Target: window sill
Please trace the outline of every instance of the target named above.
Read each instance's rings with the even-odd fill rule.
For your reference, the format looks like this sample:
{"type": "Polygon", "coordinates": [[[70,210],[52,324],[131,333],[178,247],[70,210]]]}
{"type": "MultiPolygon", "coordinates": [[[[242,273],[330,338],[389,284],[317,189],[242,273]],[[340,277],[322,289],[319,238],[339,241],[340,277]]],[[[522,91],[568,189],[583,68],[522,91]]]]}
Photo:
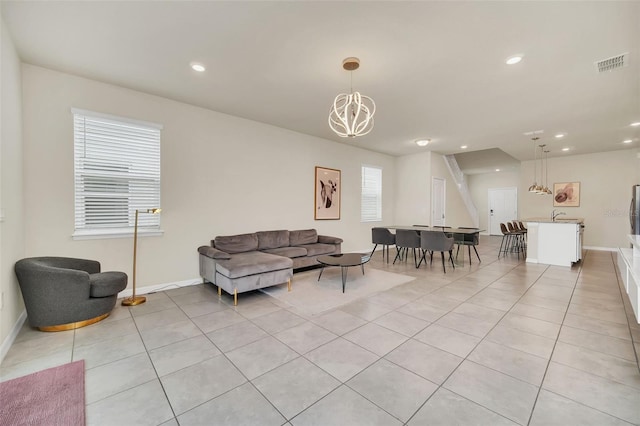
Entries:
{"type": "MultiPolygon", "coordinates": [[[[72,240],[106,239],[117,238],[129,238],[133,237],[134,231],[133,229],[111,229],[109,230],[85,230],[75,231],[72,235],[72,240]]],[[[164,231],[160,229],[155,229],[151,230],[145,229],[138,229],[138,237],[154,237],[163,235],[164,231]]]]}

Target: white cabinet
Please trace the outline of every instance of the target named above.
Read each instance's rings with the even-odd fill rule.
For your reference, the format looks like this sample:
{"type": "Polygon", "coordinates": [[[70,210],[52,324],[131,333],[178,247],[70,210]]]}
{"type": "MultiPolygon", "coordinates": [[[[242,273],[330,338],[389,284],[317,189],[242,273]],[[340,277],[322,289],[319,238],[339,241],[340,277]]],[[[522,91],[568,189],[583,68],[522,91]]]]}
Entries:
{"type": "Polygon", "coordinates": [[[623,248],[618,248],[618,262],[617,262],[625,289],[629,297],[637,321],[640,325],[640,239],[640,235],[629,235],[628,238],[633,245],[633,249],[623,248]]]}
{"type": "Polygon", "coordinates": [[[582,221],[565,221],[529,220],[527,223],[528,234],[527,235],[527,262],[570,267],[574,263],[582,259],[582,221]]]}

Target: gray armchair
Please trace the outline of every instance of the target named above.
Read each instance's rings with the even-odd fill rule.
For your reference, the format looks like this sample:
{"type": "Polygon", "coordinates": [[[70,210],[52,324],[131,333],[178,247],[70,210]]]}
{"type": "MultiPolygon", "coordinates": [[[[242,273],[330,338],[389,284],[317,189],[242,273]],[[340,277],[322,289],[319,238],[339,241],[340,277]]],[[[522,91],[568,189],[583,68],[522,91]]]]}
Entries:
{"type": "Polygon", "coordinates": [[[127,275],[122,272],[100,272],[100,262],[91,260],[57,257],[38,257],[19,260],[15,265],[15,270],[26,307],[29,324],[43,331],[59,331],[79,328],[99,321],[107,317],[115,305],[118,293],[127,287],[127,275]]]}

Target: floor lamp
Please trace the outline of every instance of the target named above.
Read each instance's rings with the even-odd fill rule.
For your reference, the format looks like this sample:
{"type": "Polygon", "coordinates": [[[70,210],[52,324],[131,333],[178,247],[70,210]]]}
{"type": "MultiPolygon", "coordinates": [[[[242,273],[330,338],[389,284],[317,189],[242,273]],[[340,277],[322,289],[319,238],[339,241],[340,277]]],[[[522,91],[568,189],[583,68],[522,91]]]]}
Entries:
{"type": "MultiPolygon", "coordinates": [[[[137,244],[137,240],[138,220],[139,210],[136,208],[135,215],[134,237],[133,254],[133,289],[132,296],[124,299],[122,302],[122,306],[135,306],[143,303],[146,301],[146,297],[142,296],[136,296],[136,266],[137,244]]],[[[143,213],[158,214],[162,211],[158,208],[146,209],[143,213]]]]}

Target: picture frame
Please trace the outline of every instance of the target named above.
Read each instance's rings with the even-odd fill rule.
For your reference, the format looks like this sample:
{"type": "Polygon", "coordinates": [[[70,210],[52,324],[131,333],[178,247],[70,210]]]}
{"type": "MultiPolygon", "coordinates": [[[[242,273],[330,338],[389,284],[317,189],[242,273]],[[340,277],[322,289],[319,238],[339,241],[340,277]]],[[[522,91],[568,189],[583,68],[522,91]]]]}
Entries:
{"type": "Polygon", "coordinates": [[[553,207],[576,207],[580,206],[580,182],[563,182],[559,183],[554,183],[553,188],[553,207]]]}
{"type": "Polygon", "coordinates": [[[337,169],[333,169],[324,167],[315,166],[314,193],[314,220],[340,220],[341,195],[341,171],[337,169]]]}

